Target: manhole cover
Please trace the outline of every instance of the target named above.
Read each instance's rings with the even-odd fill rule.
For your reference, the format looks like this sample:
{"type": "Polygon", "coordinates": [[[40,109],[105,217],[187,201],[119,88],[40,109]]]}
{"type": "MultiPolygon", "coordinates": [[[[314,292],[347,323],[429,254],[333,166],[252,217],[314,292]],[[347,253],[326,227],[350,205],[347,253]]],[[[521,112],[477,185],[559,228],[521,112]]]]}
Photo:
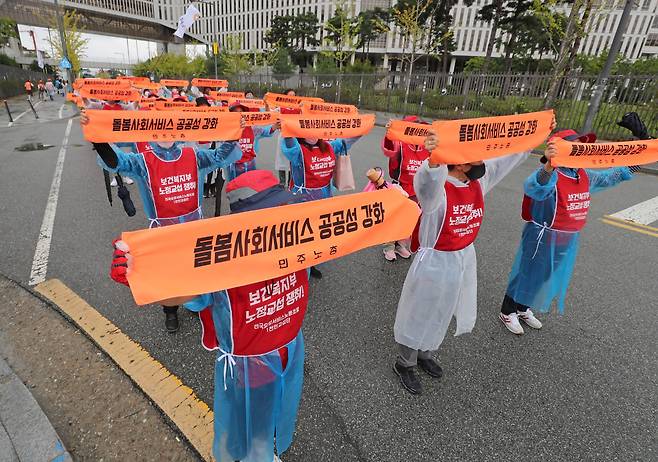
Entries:
{"type": "Polygon", "coordinates": [[[39,143],[26,143],[15,148],[15,150],[20,151],[34,151],[45,150],[53,147],[55,145],[50,145],[39,143]]]}

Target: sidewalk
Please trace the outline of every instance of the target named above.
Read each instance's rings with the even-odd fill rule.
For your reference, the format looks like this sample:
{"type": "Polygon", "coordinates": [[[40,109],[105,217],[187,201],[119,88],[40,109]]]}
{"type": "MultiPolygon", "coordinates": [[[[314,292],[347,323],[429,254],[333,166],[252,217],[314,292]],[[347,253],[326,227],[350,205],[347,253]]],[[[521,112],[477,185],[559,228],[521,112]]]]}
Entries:
{"type": "Polygon", "coordinates": [[[7,363],[0,357],[0,461],[52,461],[63,462],[72,460],[69,453],[65,449],[52,425],[34,398],[25,386],[9,367],[7,363]]]}
{"type": "Polygon", "coordinates": [[[49,304],[0,274],[0,391],[0,462],[23,461],[27,462],[83,460],[198,461],[198,457],[141,392],[98,348],[67,321],[49,304]]]}

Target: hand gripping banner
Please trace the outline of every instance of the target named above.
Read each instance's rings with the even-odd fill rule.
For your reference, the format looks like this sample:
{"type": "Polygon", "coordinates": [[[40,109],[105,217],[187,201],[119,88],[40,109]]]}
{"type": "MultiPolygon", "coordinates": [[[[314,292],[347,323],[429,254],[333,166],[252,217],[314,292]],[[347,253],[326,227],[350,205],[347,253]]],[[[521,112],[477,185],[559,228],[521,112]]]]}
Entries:
{"type": "Polygon", "coordinates": [[[333,104],[320,102],[306,101],[302,101],[301,108],[303,114],[350,114],[348,115],[358,114],[358,109],[356,106],[343,104],[333,104]]]}
{"type": "Polygon", "coordinates": [[[198,78],[194,78],[191,83],[193,86],[200,87],[208,87],[217,88],[219,87],[226,88],[230,85],[227,80],[214,79],[198,78]]]}
{"type": "Polygon", "coordinates": [[[88,124],[82,126],[84,138],[91,142],[103,142],[176,141],[235,140],[239,139],[242,132],[240,113],[224,113],[220,112],[206,113],[195,112],[185,113],[180,110],[168,111],[129,111],[87,110],[86,113],[89,118],[88,124]]]}
{"type": "Polygon", "coordinates": [[[160,85],[161,85],[169,87],[186,87],[190,84],[187,80],[169,79],[162,79],[159,81],[160,85]]]}
{"type": "Polygon", "coordinates": [[[301,115],[292,114],[290,115],[280,115],[282,125],[281,134],[285,137],[312,138],[328,139],[357,137],[369,133],[374,126],[375,120],[375,114],[359,115],[344,115],[311,114],[301,115]]]}
{"type": "Polygon", "coordinates": [[[91,86],[84,86],[79,89],[79,93],[81,97],[110,101],[137,101],[141,100],[141,96],[140,92],[129,87],[127,88],[122,88],[110,86],[106,87],[91,86]]]}
{"type": "Polygon", "coordinates": [[[589,143],[574,143],[561,139],[556,139],[555,142],[558,152],[551,162],[552,166],[557,167],[584,168],[605,168],[648,164],[658,161],[658,139],[621,142],[589,143]]]}
{"type": "Polygon", "coordinates": [[[395,190],[388,189],[371,192],[345,195],[327,199],[206,219],[164,227],[122,233],[122,239],[129,244],[134,263],[128,275],[131,290],[137,304],[141,305],[179,296],[196,295],[241,286],[275,278],[379,244],[406,238],[411,234],[420,213],[418,206],[395,190]]]}
{"type": "Polygon", "coordinates": [[[527,151],[536,147],[543,143],[550,133],[550,128],[553,116],[553,110],[503,116],[456,120],[436,121],[432,124],[432,129],[438,136],[438,146],[432,153],[430,158],[431,162],[439,164],[463,164],[527,151]]]}
{"type": "Polygon", "coordinates": [[[413,145],[417,145],[423,146],[425,138],[429,136],[430,133],[433,129],[431,125],[427,124],[416,123],[399,120],[391,120],[386,133],[387,138],[413,145]]]}
{"type": "Polygon", "coordinates": [[[74,81],[72,85],[74,89],[79,89],[84,86],[103,87],[109,87],[129,89],[132,85],[129,80],[103,79],[98,78],[79,78],[74,81]]]}

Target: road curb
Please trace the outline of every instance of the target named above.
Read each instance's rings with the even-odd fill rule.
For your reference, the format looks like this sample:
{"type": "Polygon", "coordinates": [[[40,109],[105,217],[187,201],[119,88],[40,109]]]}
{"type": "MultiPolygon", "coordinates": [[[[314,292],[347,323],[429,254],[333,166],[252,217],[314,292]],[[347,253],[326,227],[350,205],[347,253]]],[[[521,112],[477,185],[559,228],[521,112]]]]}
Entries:
{"type": "Polygon", "coordinates": [[[48,418],[32,395],[2,357],[0,357],[0,454],[4,456],[2,460],[67,462],[72,460],[71,456],[64,446],[48,418]]]}

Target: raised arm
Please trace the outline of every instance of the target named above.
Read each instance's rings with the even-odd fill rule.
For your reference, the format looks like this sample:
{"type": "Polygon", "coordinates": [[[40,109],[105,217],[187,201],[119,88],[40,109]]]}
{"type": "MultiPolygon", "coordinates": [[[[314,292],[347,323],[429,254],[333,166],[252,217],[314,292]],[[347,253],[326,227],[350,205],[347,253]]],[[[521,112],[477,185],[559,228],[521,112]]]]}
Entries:
{"type": "Polygon", "coordinates": [[[360,139],[360,135],[359,137],[339,139],[336,139],[329,142],[331,145],[336,155],[347,155],[348,151],[354,143],[360,139]]]}
{"type": "Polygon", "coordinates": [[[486,194],[518,165],[527,159],[529,155],[529,151],[527,152],[519,153],[488,160],[484,162],[486,168],[485,175],[479,180],[483,190],[483,194],[486,194]]]}
{"type": "Polygon", "coordinates": [[[215,170],[219,168],[224,168],[237,161],[241,158],[242,153],[237,142],[233,141],[229,141],[227,142],[220,142],[216,143],[216,149],[196,149],[197,155],[197,163],[200,170],[215,170]]]}
{"type": "Polygon", "coordinates": [[[302,161],[302,153],[300,144],[296,138],[282,138],[280,144],[282,153],[290,162],[292,166],[300,165],[302,161]]]}
{"type": "Polygon", "coordinates": [[[598,169],[586,169],[590,184],[590,191],[592,194],[614,187],[622,182],[627,181],[633,178],[632,168],[624,167],[617,168],[613,168],[600,170],[598,169]]]}

